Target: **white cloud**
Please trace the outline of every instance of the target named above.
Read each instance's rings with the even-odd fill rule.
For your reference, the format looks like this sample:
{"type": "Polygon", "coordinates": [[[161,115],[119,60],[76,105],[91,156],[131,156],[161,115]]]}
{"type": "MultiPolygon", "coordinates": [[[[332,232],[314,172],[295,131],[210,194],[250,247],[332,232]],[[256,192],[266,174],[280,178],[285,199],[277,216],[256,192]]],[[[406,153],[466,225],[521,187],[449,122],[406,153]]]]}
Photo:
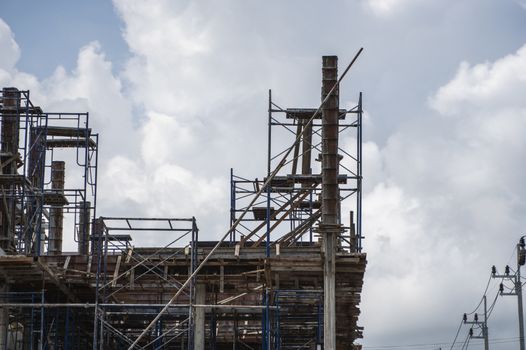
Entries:
{"type": "Polygon", "coordinates": [[[13,70],[20,56],[20,49],[18,45],[14,39],[14,36],[9,27],[1,18],[0,21],[0,52],[2,53],[0,56],[0,67],[2,71],[0,71],[0,83],[3,75],[13,70]]]}
{"type": "Polygon", "coordinates": [[[440,89],[430,101],[431,106],[442,114],[456,116],[476,110],[480,112],[485,110],[489,113],[493,112],[495,107],[499,110],[521,108],[525,107],[523,92],[519,88],[526,83],[526,44],[516,52],[495,61],[478,64],[471,66],[466,62],[461,63],[454,79],[440,89]]]}
{"type": "Polygon", "coordinates": [[[492,264],[504,265],[526,222],[521,213],[526,209],[526,191],[523,185],[526,169],[522,164],[526,153],[526,101],[520,95],[526,88],[526,45],[515,53],[497,60],[471,66],[462,62],[455,77],[430,97],[430,104],[434,110],[429,117],[416,120],[410,125],[401,125],[378,154],[370,149],[373,164],[365,179],[382,179],[370,187],[364,198],[366,249],[369,254],[369,266],[364,297],[366,336],[384,340],[408,330],[425,332],[427,315],[434,315],[435,327],[447,327],[454,315],[459,316],[473,307],[482,290],[492,264]],[[405,322],[397,324],[400,315],[404,315],[405,322]],[[464,280],[475,281],[466,286],[464,280]],[[425,313],[420,309],[425,305],[425,313]]]}
{"type": "MultiPolygon", "coordinates": [[[[185,119],[146,109],[146,118],[133,116],[135,106],[129,96],[125,95],[121,77],[113,73],[112,64],[107,59],[99,43],[95,41],[80,48],[76,68],[70,72],[59,66],[49,78],[40,81],[33,75],[18,71],[15,66],[19,56],[19,49],[7,25],[0,22],[0,47],[5,48],[3,59],[0,63],[0,76],[2,84],[31,90],[31,100],[48,111],[90,112],[90,124],[93,130],[100,133],[99,182],[99,215],[121,215],[188,217],[195,215],[202,218],[208,235],[218,235],[217,227],[222,227],[220,217],[226,217],[227,180],[213,176],[205,177],[198,175],[184,165],[183,155],[195,155],[202,153],[196,142],[195,129],[201,128],[201,123],[184,114],[185,119]]],[[[81,176],[73,167],[66,168],[66,184],[71,186],[74,176],[81,176]]],[[[63,152],[55,156],[69,160],[68,164],[74,164],[73,155],[63,152]]],[[[65,238],[65,249],[73,249],[72,237],[65,238]]],[[[143,240],[135,243],[155,243],[149,239],[143,240]]],[[[139,104],[149,106],[148,102],[139,104]]],[[[204,165],[204,174],[208,168],[204,165]]]]}
{"type": "MultiPolygon", "coordinates": [[[[99,215],[196,216],[206,238],[217,237],[227,226],[228,166],[235,165],[254,173],[264,168],[266,113],[266,88],[273,86],[285,103],[307,106],[318,101],[319,74],[304,73],[319,69],[319,61],[309,58],[341,44],[331,25],[322,33],[305,17],[269,10],[275,21],[264,23],[268,16],[245,16],[246,7],[218,5],[214,2],[129,1],[115,0],[115,5],[124,23],[123,33],[132,55],[122,72],[115,73],[101,46],[94,41],[80,49],[76,68],[70,72],[59,66],[52,76],[42,81],[15,68],[20,52],[8,27],[0,25],[0,48],[6,53],[0,59],[0,83],[31,89],[34,100],[48,110],[90,111],[96,130],[102,134],[99,215]]],[[[427,315],[437,316],[436,323],[448,327],[452,318],[471,307],[491,264],[503,261],[523,226],[526,193],[522,185],[526,172],[522,163],[526,155],[526,105],[521,94],[525,89],[525,48],[498,60],[474,65],[462,64],[454,78],[435,93],[429,100],[433,110],[424,118],[413,118],[413,124],[397,124],[397,129],[384,144],[369,141],[364,144],[365,190],[364,226],[369,263],[362,309],[366,336],[378,340],[384,335],[390,344],[401,332],[428,333],[427,315]]],[[[364,4],[378,16],[391,16],[423,2],[415,0],[370,0],[364,4]]],[[[372,61],[384,53],[374,47],[384,45],[365,36],[363,40],[373,49],[372,61]]],[[[406,109],[396,104],[392,113],[406,113],[406,109]]],[[[346,147],[350,149],[356,140],[348,138],[346,147]]],[[[375,34],[384,39],[386,28],[375,34]]],[[[262,12],[266,5],[248,10],[262,12]]],[[[390,30],[394,38],[401,32],[390,30]]]]}
{"type": "Polygon", "coordinates": [[[181,160],[181,156],[188,152],[193,147],[197,147],[195,140],[195,136],[191,127],[178,121],[178,117],[152,112],[150,112],[147,120],[142,128],[142,138],[141,153],[146,164],[160,165],[172,161],[181,160]]]}
{"type": "Polygon", "coordinates": [[[413,3],[420,3],[425,0],[366,0],[365,4],[369,9],[373,11],[373,13],[379,16],[389,16],[400,12],[404,10],[405,8],[413,3]]]}
{"type": "Polygon", "coordinates": [[[516,0],[514,1],[524,9],[526,10],[526,0],[516,0]]]}

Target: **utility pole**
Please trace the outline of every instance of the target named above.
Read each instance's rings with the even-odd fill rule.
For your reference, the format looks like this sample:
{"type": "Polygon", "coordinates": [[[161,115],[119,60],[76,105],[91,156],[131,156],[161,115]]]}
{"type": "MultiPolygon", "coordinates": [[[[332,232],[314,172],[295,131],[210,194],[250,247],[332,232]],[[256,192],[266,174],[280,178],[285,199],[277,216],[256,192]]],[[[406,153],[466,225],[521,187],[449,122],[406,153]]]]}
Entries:
{"type": "Polygon", "coordinates": [[[489,350],[488,330],[487,323],[487,302],[485,294],[483,297],[484,307],[484,321],[479,321],[477,312],[475,313],[473,321],[467,321],[467,314],[464,314],[463,317],[464,324],[468,324],[477,326],[481,329],[481,335],[473,335],[473,326],[470,330],[470,338],[477,339],[484,339],[484,349],[489,350]]]}
{"type": "Polygon", "coordinates": [[[505,268],[505,275],[499,275],[497,274],[495,266],[492,267],[492,278],[500,278],[510,280],[514,285],[514,289],[510,292],[504,292],[504,286],[502,282],[500,285],[500,295],[505,296],[517,296],[518,306],[519,332],[520,350],[526,350],[525,346],[524,329],[523,310],[522,289],[522,285],[520,273],[520,267],[524,265],[526,258],[526,254],[524,236],[522,236],[517,246],[517,270],[514,275],[510,275],[510,267],[507,265],[505,268]]]}
{"type": "Polygon", "coordinates": [[[484,294],[483,300],[484,298],[484,321],[483,330],[482,328],[484,340],[485,350],[489,350],[489,339],[487,321],[488,321],[487,304],[487,299],[485,295],[484,294]]]}

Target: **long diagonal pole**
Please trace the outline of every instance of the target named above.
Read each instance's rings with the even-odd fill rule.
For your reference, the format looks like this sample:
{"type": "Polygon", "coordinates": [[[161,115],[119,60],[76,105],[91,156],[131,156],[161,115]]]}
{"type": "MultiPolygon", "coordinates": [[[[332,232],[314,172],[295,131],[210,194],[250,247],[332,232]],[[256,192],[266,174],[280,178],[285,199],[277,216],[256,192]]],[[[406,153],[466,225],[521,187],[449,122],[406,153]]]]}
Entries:
{"type": "MultiPolygon", "coordinates": [[[[182,291],[186,288],[223,242],[237,226],[244,217],[250,208],[256,201],[279,171],[285,164],[287,158],[295,147],[300,141],[306,128],[304,128],[297,136],[295,141],[283,156],[273,172],[269,176],[249,204],[241,214],[240,216],[211,250],[208,254],[183,284],[176,293],[161,310],[158,314],[143,331],[128,349],[129,350],[133,350],[139,342],[155,324],[175,301],[182,291]]],[[[360,48],[341,76],[334,85],[329,92],[313,115],[311,116],[306,125],[311,124],[316,117],[321,112],[322,108],[342,81],[363,50],[363,48],[360,48]]]]}

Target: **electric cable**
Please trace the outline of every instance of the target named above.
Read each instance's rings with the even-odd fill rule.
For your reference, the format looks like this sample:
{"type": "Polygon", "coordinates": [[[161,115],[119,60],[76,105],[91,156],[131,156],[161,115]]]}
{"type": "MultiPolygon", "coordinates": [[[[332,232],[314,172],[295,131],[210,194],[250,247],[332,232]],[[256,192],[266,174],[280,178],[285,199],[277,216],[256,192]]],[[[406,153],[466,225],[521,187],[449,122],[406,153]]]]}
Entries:
{"type": "Polygon", "coordinates": [[[490,273],[487,284],[480,301],[479,303],[473,311],[469,313],[466,313],[466,315],[471,315],[475,313],[479,308],[482,304],[484,297],[486,294],[488,290],[490,283],[492,279],[492,275],[490,273]]]}
{"type": "Polygon", "coordinates": [[[456,342],[461,329],[463,324],[464,324],[464,322],[462,318],[461,321],[456,333],[455,337],[452,344],[451,345],[450,350],[452,350],[456,342]]]}
{"type": "MultiPolygon", "coordinates": [[[[379,350],[400,349],[423,350],[436,350],[437,347],[441,347],[450,346],[452,343],[442,342],[437,342],[435,343],[427,343],[411,344],[389,345],[363,346],[363,350],[379,350]]],[[[519,343],[519,337],[509,337],[505,338],[497,338],[489,340],[489,344],[496,344],[515,343],[519,343]]],[[[483,341],[479,339],[475,339],[471,344],[477,345],[479,344],[483,344],[483,341]]],[[[461,346],[460,342],[458,346],[461,346]]]]}

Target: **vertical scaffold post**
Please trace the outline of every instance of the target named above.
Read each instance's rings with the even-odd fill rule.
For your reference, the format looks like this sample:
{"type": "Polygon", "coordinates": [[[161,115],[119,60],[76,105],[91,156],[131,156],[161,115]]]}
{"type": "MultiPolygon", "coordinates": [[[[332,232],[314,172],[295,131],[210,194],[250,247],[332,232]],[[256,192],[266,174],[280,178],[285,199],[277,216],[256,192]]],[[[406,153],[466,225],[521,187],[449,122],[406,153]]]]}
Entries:
{"type": "MultiPolygon", "coordinates": [[[[196,310],[195,306],[196,302],[196,278],[195,276],[191,278],[190,289],[190,299],[188,329],[188,339],[187,343],[188,347],[188,350],[195,350],[196,322],[196,310]]],[[[190,268],[189,275],[193,274],[196,269],[198,265],[198,230],[194,216],[192,219],[192,225],[191,252],[191,264],[190,268]]]]}
{"type": "MultiPolygon", "coordinates": [[[[93,350],[99,350],[99,316],[100,286],[101,284],[100,277],[102,270],[103,239],[104,225],[102,218],[93,220],[93,236],[94,238],[92,242],[91,255],[88,259],[97,259],[96,287],[95,292],[95,300],[93,334],[93,350]]],[[[79,253],[82,254],[81,252],[80,233],[79,234],[79,253]]],[[[89,253],[87,243],[85,249],[86,250],[85,254],[89,253]]]]}
{"type": "Polygon", "coordinates": [[[362,121],[363,112],[362,105],[362,94],[360,91],[359,97],[357,121],[357,183],[356,204],[357,216],[356,220],[357,222],[356,226],[357,248],[356,246],[358,252],[361,252],[362,248],[362,126],[363,128],[362,121]]]}
{"type": "MultiPolygon", "coordinates": [[[[263,314],[262,345],[263,350],[270,350],[270,319],[269,290],[267,285],[264,292],[264,301],[265,309],[263,314]]],[[[272,115],[272,93],[270,89],[268,92],[268,146],[267,153],[268,151],[267,168],[267,178],[269,178],[271,173],[272,151],[271,147],[272,115]]],[[[266,189],[266,213],[265,217],[266,223],[266,257],[270,258],[270,244],[271,240],[270,235],[270,225],[271,183],[269,182],[266,189]]]]}
{"type": "MultiPolygon", "coordinates": [[[[233,168],[231,168],[230,171],[230,202],[231,205],[230,210],[230,226],[231,228],[234,224],[236,220],[236,182],[234,181],[234,177],[233,168]]],[[[231,231],[230,236],[230,244],[235,244],[236,240],[236,230],[235,228],[231,231]]]]}

